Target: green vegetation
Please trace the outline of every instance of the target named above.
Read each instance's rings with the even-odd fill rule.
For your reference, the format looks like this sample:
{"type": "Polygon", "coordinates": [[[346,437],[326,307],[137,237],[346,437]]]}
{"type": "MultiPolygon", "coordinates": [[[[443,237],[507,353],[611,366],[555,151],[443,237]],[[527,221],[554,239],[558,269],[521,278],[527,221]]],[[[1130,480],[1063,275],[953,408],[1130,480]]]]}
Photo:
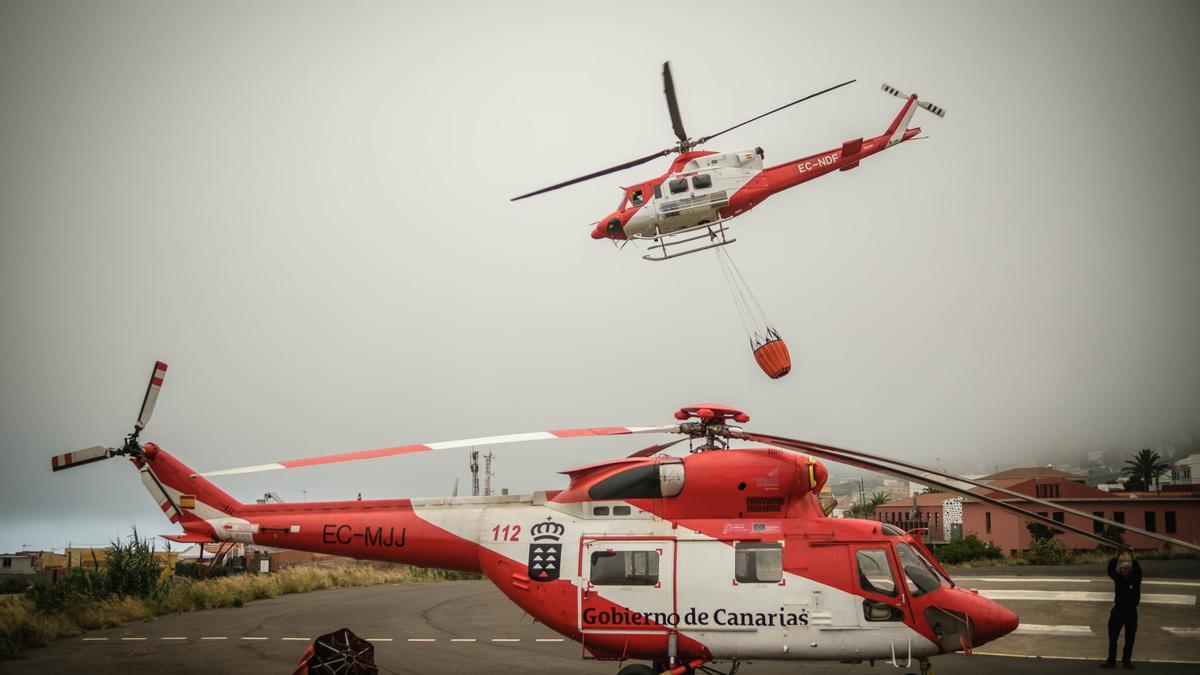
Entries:
{"type": "Polygon", "coordinates": [[[108,552],[108,568],[73,568],[54,585],[36,584],[22,595],[0,598],[0,659],[17,658],[24,649],[45,645],[57,638],[77,635],[90,629],[107,628],[164,614],[223,607],[239,607],[254,600],[321,589],[339,587],[478,579],[478,574],[369,562],[346,562],[333,565],[312,565],[294,566],[270,575],[240,574],[205,580],[176,577],[159,580],[159,569],[148,541],[138,539],[135,532],[128,543],[114,542],[108,552]]]}
{"type": "Polygon", "coordinates": [[[969,534],[964,538],[953,541],[936,549],[934,553],[938,560],[944,564],[955,565],[977,561],[997,561],[1003,558],[1003,551],[990,542],[981,540],[974,534],[969,534]]]}
{"type": "Polygon", "coordinates": [[[853,504],[849,510],[849,516],[857,518],[869,518],[874,514],[877,507],[889,501],[889,496],[885,493],[880,491],[873,494],[868,498],[866,502],[860,502],[853,504]]]}
{"type": "Polygon", "coordinates": [[[1161,458],[1158,453],[1148,449],[1143,449],[1133,455],[1132,459],[1126,460],[1122,473],[1128,478],[1126,485],[1126,490],[1149,490],[1156,489],[1159,476],[1170,469],[1170,465],[1161,458]]]}

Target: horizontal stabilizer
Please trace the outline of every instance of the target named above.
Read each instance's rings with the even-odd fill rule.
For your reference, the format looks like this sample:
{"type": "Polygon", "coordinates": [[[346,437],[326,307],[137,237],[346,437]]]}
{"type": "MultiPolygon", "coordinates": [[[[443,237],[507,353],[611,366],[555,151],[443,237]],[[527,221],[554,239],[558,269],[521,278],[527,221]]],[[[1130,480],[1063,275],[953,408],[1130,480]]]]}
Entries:
{"type": "Polygon", "coordinates": [[[159,535],[163,538],[178,543],[217,543],[218,540],[210,536],[194,533],[183,533],[185,534],[167,535],[159,535]]]}

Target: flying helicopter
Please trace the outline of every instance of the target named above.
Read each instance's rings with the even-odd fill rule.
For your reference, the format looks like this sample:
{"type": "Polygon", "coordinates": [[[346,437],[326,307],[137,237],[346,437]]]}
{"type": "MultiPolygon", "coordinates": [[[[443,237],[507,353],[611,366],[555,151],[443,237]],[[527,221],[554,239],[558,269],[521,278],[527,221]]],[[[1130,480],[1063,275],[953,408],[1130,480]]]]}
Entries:
{"type": "Polygon", "coordinates": [[[184,532],[163,537],[185,543],[251,544],[482,573],[516,604],[549,628],[581,644],[585,658],[640,662],[624,664],[618,674],[717,672],[708,663],[728,662],[730,674],[746,659],[838,661],[882,660],[928,673],[933,655],[970,650],[1013,631],[1020,621],[1014,612],[957,584],[923,544],[918,531],[905,532],[885,522],[828,517],[834,505],[819,498],[829,475],[822,459],[872,470],[979,500],[1022,517],[1114,547],[1122,546],[1092,532],[1092,520],[1197,551],[1200,546],[990,484],[987,494],[967,493],[957,485],[983,483],[898,459],[744,429],[749,414],[721,404],[688,405],[675,412],[672,424],[635,427],[583,427],[399,446],[203,472],[194,471],[158,445],[139,439],[155,408],[167,366],[156,362],[134,429],[119,447],[96,446],[52,458],[51,469],[60,471],[118,456],[127,457],[163,513],[184,532]],[[469,447],[546,440],[648,434],[678,435],[678,439],[650,445],[625,456],[567,469],[568,487],[518,495],[252,504],[240,502],[212,483],[210,477],[307,467],[469,447]],[[1070,515],[1065,523],[1016,506],[1010,496],[1070,515]],[[680,458],[665,451],[685,440],[691,452],[680,458]],[[733,447],[736,441],[767,447],[733,447]]]}
{"type": "Polygon", "coordinates": [[[944,118],[946,112],[938,106],[885,84],[882,90],[906,101],[882,135],[851,139],[830,150],[764,168],[765,153],[761,147],[724,153],[694,149],[724,134],[795,105],[853,83],[853,79],[829,87],[712,134],[692,139],[685,130],[676,96],[669,62],[664,62],[662,74],[667,105],[676,144],[654,153],[512,198],[516,201],[645,164],[660,157],[676,155],[665,174],[622,188],[623,196],[617,209],[595,223],[591,235],[595,239],[647,242],[651,251],[643,257],[656,262],[731,244],[727,222],[753,209],[770,196],[835,171],[848,171],[857,167],[863,159],[901,143],[917,138],[922,129],[907,127],[918,107],[944,118]]]}

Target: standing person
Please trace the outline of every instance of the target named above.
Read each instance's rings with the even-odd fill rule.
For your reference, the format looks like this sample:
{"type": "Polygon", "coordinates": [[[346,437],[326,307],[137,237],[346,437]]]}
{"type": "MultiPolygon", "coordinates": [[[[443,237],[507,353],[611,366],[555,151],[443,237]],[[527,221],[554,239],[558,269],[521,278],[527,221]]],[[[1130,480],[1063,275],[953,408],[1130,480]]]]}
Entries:
{"type": "Polygon", "coordinates": [[[1108,622],[1108,656],[1102,668],[1115,668],[1117,641],[1123,627],[1125,631],[1125,638],[1123,650],[1123,668],[1134,669],[1131,658],[1137,627],[1137,607],[1140,601],[1140,589],[1142,578],[1142,571],[1131,550],[1119,553],[1110,560],[1107,566],[1107,574],[1114,582],[1114,603],[1108,622]]]}

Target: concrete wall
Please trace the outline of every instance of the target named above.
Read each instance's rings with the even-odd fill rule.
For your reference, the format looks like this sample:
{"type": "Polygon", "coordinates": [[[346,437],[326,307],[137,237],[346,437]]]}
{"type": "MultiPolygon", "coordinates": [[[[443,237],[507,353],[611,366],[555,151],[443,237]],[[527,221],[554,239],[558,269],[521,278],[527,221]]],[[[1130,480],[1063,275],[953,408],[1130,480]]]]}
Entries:
{"type": "MultiPolygon", "coordinates": [[[[1087,512],[1103,512],[1103,517],[1113,520],[1116,510],[1124,513],[1126,523],[1145,529],[1145,513],[1155,512],[1156,532],[1192,543],[1200,543],[1200,500],[1145,498],[1117,498],[1104,500],[1071,500],[1063,503],[1072,508],[1087,512]],[[1175,513],[1175,532],[1167,532],[1166,514],[1169,510],[1175,513]]],[[[1030,538],[1024,519],[981,502],[966,501],[963,506],[964,535],[974,533],[980,538],[992,542],[1008,555],[1029,548],[1030,538]],[[986,521],[990,512],[991,532],[987,532],[986,521]]],[[[1125,542],[1138,549],[1162,548],[1164,544],[1145,536],[1126,533],[1125,542]]],[[[1065,532],[1057,538],[1069,547],[1094,548],[1097,543],[1078,535],[1065,532]]],[[[1064,523],[1094,532],[1092,520],[1064,513],[1064,523]]],[[[1047,511],[1043,507],[1027,502],[1014,502],[1015,506],[1036,512],[1047,511]]]]}

